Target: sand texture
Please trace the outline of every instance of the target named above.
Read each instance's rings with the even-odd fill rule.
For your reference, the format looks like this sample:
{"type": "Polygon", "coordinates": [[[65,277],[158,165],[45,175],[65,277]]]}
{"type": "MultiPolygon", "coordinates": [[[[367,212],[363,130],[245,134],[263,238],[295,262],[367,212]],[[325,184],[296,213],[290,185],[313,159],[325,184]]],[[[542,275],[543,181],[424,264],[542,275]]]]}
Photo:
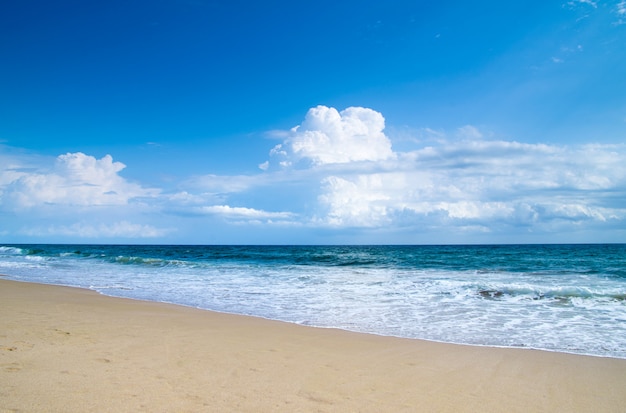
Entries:
{"type": "Polygon", "coordinates": [[[171,305],[107,297],[86,290],[0,280],[0,412],[593,412],[626,412],[626,360],[572,355],[547,352],[452,345],[313,328],[255,318],[216,313],[171,305]]]}

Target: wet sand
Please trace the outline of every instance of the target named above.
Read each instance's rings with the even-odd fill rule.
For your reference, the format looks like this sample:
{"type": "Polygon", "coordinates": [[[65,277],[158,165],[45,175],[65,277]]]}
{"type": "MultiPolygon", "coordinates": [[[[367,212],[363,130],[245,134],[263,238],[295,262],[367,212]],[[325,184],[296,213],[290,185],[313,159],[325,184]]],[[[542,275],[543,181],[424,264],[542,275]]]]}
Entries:
{"type": "Polygon", "coordinates": [[[250,317],[224,314],[165,304],[107,297],[88,290],[0,280],[0,412],[416,412],[624,412],[626,404],[626,360],[527,350],[464,346],[346,332],[340,330],[314,328],[250,317]]]}

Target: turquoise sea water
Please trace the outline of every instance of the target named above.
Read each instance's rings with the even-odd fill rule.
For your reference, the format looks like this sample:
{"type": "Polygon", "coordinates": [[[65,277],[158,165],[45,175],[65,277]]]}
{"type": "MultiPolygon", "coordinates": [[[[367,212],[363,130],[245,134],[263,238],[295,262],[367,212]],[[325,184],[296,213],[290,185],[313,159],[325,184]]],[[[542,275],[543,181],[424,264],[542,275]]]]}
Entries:
{"type": "Polygon", "coordinates": [[[225,312],[251,315],[320,327],[333,327],[376,334],[478,345],[535,348],[557,351],[626,358],[626,244],[605,245],[403,246],[134,246],[110,245],[0,245],[0,273],[15,280],[84,287],[109,295],[172,303],[225,312]]]}

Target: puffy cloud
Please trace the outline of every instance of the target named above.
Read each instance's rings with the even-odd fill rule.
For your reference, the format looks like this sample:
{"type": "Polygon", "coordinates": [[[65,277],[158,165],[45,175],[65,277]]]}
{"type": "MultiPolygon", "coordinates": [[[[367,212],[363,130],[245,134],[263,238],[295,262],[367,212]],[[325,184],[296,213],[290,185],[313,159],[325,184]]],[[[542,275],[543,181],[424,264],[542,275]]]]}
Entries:
{"type": "Polygon", "coordinates": [[[351,180],[335,176],[328,177],[322,181],[326,192],[319,197],[320,202],[328,207],[327,214],[324,219],[330,226],[352,226],[375,227],[390,223],[388,212],[393,203],[400,201],[389,198],[396,192],[391,186],[384,185],[389,181],[388,175],[372,174],[370,175],[361,175],[351,180]]]}
{"type": "Polygon", "coordinates": [[[108,155],[100,159],[81,153],[67,153],[56,158],[52,167],[45,167],[51,160],[34,156],[19,156],[3,155],[6,162],[0,169],[0,208],[17,218],[7,226],[13,236],[50,237],[126,239],[131,238],[152,238],[161,237],[173,231],[146,224],[133,223],[145,221],[144,213],[158,209],[160,190],[148,189],[128,181],[119,175],[126,165],[115,161],[108,155]],[[50,224],[41,226],[42,220],[50,224]]]}
{"type": "Polygon", "coordinates": [[[385,121],[381,114],[371,109],[359,107],[350,107],[340,112],[335,109],[324,106],[318,106],[309,110],[302,124],[293,128],[284,143],[278,145],[272,150],[271,154],[282,158],[281,165],[286,166],[294,164],[301,160],[307,160],[316,165],[353,162],[358,161],[378,161],[393,157],[391,142],[383,132],[385,121]]]}
{"type": "Polygon", "coordinates": [[[157,190],[143,188],[137,184],[129,182],[117,174],[126,166],[119,162],[114,162],[111,156],[107,155],[100,159],[79,152],[62,155],[57,158],[53,170],[47,173],[37,172],[18,172],[8,169],[3,172],[0,181],[5,184],[2,199],[2,204],[11,204],[16,208],[33,207],[42,205],[91,206],[126,205],[132,198],[149,197],[159,194],[157,190]]]}

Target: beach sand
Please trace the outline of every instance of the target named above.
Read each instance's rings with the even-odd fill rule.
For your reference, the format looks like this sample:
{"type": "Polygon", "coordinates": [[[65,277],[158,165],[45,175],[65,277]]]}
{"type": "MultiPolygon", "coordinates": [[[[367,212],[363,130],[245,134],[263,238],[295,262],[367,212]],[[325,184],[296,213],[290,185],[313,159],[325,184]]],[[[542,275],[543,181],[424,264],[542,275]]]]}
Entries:
{"type": "Polygon", "coordinates": [[[314,328],[256,318],[217,313],[173,305],[107,297],[87,290],[0,280],[0,412],[417,412],[626,412],[626,360],[573,355],[540,351],[454,345],[346,332],[342,330],[314,328]]]}

